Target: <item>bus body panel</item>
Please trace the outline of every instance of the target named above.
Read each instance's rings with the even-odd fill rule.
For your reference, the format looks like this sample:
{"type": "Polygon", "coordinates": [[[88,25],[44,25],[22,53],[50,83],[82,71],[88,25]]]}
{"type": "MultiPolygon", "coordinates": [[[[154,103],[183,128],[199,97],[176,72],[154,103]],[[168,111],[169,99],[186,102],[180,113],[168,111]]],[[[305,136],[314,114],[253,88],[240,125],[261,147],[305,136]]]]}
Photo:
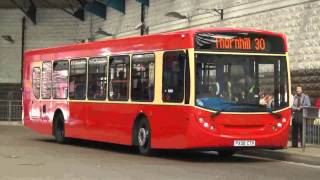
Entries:
{"type": "MultiPolygon", "coordinates": [[[[271,130],[274,125],[282,119],[278,120],[268,114],[248,114],[244,115],[226,114],[221,114],[214,118],[206,111],[187,106],[142,105],[137,105],[98,103],[98,105],[94,103],[81,103],[77,102],[69,106],[70,117],[66,121],[66,136],[69,137],[128,145],[132,144],[132,129],[135,118],[139,113],[145,114],[150,123],[152,139],[152,147],[160,149],[184,149],[217,148],[221,147],[228,148],[232,148],[234,140],[256,140],[256,147],[273,148],[281,148],[286,147],[288,140],[288,128],[290,121],[290,110],[285,110],[281,113],[284,118],[288,119],[281,128],[276,131],[271,130]],[[211,132],[196,121],[200,117],[204,117],[215,125],[216,131],[211,132]],[[119,112],[118,109],[125,109],[125,112],[119,112]],[[84,111],[82,106],[86,106],[84,111]]],[[[42,134],[51,135],[51,124],[44,122],[33,122],[26,125],[42,134]]]]}
{"type": "Polygon", "coordinates": [[[71,137],[100,141],[109,142],[120,144],[131,145],[132,143],[132,134],[134,122],[136,118],[139,114],[144,114],[149,121],[152,131],[152,147],[159,148],[169,147],[172,148],[182,148],[186,147],[186,140],[185,135],[187,131],[189,121],[187,108],[183,107],[175,106],[151,105],[119,104],[99,103],[77,103],[70,103],[70,118],[66,125],[66,136],[71,137]],[[82,108],[83,104],[86,106],[86,113],[82,108]],[[125,110],[119,112],[119,108],[125,110]]]}
{"type": "Polygon", "coordinates": [[[211,117],[211,113],[197,108],[195,114],[199,114],[194,120],[190,122],[188,137],[188,148],[232,148],[235,140],[256,140],[256,147],[267,148],[283,148],[287,146],[288,138],[288,130],[290,125],[291,109],[284,110],[278,113],[282,115],[283,118],[277,119],[269,114],[249,114],[251,113],[243,114],[221,114],[215,117],[211,117]],[[204,127],[195,119],[200,117],[205,118],[205,122],[206,121],[215,126],[215,130],[211,131],[204,127]],[[281,124],[284,126],[274,131],[273,129],[284,117],[286,120],[286,122],[281,124]]]}
{"type": "MultiPolygon", "coordinates": [[[[43,112],[43,107],[41,107],[41,115],[39,119],[35,119],[30,117],[30,114],[26,113],[25,113],[24,120],[24,125],[33,129],[41,134],[46,135],[51,135],[53,134],[52,129],[53,124],[52,124],[55,112],[59,110],[61,111],[63,115],[66,122],[67,124],[68,120],[69,114],[68,102],[58,101],[54,101],[49,103],[48,102],[49,106],[46,107],[46,113],[43,112]]],[[[30,108],[31,108],[31,101],[29,104],[25,105],[25,112],[30,108]]]]}

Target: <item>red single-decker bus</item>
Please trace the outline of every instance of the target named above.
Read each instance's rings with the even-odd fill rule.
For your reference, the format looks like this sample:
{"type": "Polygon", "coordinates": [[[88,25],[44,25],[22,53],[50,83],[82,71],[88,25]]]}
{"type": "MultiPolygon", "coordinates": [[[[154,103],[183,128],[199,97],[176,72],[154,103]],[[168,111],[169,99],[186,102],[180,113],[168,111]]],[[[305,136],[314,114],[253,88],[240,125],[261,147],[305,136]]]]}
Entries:
{"type": "Polygon", "coordinates": [[[42,134],[55,136],[58,142],[63,143],[68,138],[75,138],[137,146],[141,154],[148,154],[154,149],[193,149],[216,150],[222,155],[231,155],[238,150],[245,148],[258,148],[279,149],[287,146],[291,114],[290,109],[290,80],[287,45],[285,35],[267,31],[248,29],[207,28],[209,29],[194,29],[176,32],[93,42],[29,51],[24,54],[23,77],[23,124],[42,134]]]}

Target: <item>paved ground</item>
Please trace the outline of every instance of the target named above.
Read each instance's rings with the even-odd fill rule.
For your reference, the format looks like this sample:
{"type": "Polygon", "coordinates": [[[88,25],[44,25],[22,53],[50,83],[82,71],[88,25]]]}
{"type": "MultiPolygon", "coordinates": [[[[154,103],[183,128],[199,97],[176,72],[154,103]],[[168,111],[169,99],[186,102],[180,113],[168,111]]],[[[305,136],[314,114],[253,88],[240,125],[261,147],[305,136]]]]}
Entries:
{"type": "Polygon", "coordinates": [[[285,162],[239,155],[226,159],[221,158],[214,153],[161,152],[155,157],[144,157],[137,154],[130,147],[83,141],[75,141],[70,144],[64,145],[56,144],[51,137],[46,137],[40,136],[27,129],[20,126],[0,126],[0,179],[59,179],[119,179],[123,180],[130,179],[136,180],[151,179],[179,179],[184,180],[193,179],[231,179],[235,180],[242,179],[253,179],[258,180],[266,179],[281,180],[288,179],[292,180],[297,179],[319,179],[320,175],[320,167],[296,163],[291,163],[285,162]]]}
{"type": "Polygon", "coordinates": [[[262,149],[256,150],[250,150],[242,152],[241,153],[241,154],[255,156],[264,157],[266,158],[280,160],[307,164],[320,166],[320,145],[314,145],[308,144],[306,148],[300,148],[302,147],[296,148],[292,148],[289,141],[289,145],[288,148],[284,149],[276,150],[266,150],[262,149]]]}

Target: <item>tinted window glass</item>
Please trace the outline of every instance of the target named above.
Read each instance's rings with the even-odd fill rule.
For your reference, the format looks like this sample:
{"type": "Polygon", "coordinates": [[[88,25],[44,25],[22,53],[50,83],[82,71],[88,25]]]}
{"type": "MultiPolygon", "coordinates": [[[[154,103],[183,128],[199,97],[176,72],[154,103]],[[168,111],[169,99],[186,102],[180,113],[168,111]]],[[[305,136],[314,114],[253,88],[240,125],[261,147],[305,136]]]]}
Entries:
{"type": "Polygon", "coordinates": [[[69,62],[65,60],[61,61],[57,61],[53,63],[52,85],[53,90],[52,92],[53,94],[53,98],[58,99],[66,99],[68,96],[68,76],[69,62]]]}
{"type": "Polygon", "coordinates": [[[43,62],[42,69],[42,76],[41,89],[42,87],[41,95],[43,99],[50,99],[51,97],[51,89],[52,83],[51,85],[52,77],[52,63],[50,62],[43,62]]]}
{"type": "Polygon", "coordinates": [[[87,71],[87,61],[84,59],[80,60],[72,60],[70,63],[70,69],[69,88],[69,98],[71,99],[82,100],[86,98],[86,83],[87,75],[86,77],[87,71]]]}
{"type": "Polygon", "coordinates": [[[32,73],[32,85],[33,93],[35,97],[35,98],[39,99],[40,95],[40,73],[41,71],[39,67],[35,67],[37,68],[33,68],[32,73]]]}
{"type": "Polygon", "coordinates": [[[113,56],[115,57],[110,57],[109,68],[109,98],[110,100],[119,101],[124,101],[128,100],[128,96],[129,76],[129,56],[113,56]]]}
{"type": "Polygon", "coordinates": [[[153,101],[154,97],[154,85],[155,71],[154,54],[146,54],[142,55],[135,55],[132,57],[132,61],[131,86],[131,97],[133,101],[153,101]]]}
{"type": "Polygon", "coordinates": [[[88,99],[93,100],[105,100],[106,98],[106,92],[107,76],[106,71],[107,63],[107,59],[103,57],[104,58],[92,58],[89,60],[88,75],[88,99]]]}
{"type": "Polygon", "coordinates": [[[260,56],[228,55],[196,54],[196,74],[195,78],[196,86],[196,105],[209,109],[218,111],[235,112],[261,112],[278,110],[289,106],[288,99],[288,83],[286,61],[284,57],[270,56],[260,56]]]}
{"type": "Polygon", "coordinates": [[[163,101],[166,102],[182,102],[184,97],[184,81],[185,61],[186,57],[184,52],[182,51],[178,51],[180,52],[165,52],[163,58],[163,82],[162,80],[163,86],[162,91],[163,101]]]}

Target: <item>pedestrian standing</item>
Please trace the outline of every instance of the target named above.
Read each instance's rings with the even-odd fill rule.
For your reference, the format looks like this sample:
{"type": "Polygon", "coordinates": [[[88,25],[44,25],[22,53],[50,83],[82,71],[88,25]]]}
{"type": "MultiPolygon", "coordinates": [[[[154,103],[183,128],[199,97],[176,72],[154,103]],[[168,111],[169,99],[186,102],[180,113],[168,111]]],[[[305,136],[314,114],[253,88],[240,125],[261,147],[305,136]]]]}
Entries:
{"type": "Polygon", "coordinates": [[[296,88],[296,93],[293,99],[293,104],[292,109],[293,113],[292,130],[292,147],[298,147],[298,146],[299,138],[302,145],[302,137],[303,117],[303,108],[306,107],[310,107],[311,105],[309,96],[303,93],[303,89],[301,85],[297,85],[296,88]]]}

